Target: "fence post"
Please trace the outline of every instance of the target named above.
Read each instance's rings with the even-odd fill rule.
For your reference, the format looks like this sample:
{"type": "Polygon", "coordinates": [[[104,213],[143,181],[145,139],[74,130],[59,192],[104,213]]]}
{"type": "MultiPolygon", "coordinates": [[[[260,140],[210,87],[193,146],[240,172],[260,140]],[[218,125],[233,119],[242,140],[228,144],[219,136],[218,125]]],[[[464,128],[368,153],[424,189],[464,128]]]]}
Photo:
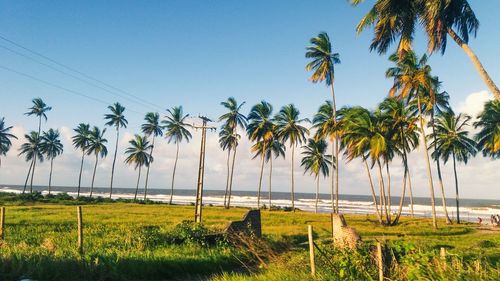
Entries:
{"type": "Polygon", "coordinates": [[[82,210],[81,206],[77,206],[77,213],[78,231],[78,245],[77,243],[79,253],[82,254],[83,252],[83,229],[82,214],[82,210]]]}
{"type": "Polygon", "coordinates": [[[334,214],[333,211],[330,215],[331,220],[331,224],[332,238],[336,237],[335,236],[334,229],[334,223],[333,218],[334,214]]]}
{"type": "Polygon", "coordinates": [[[446,259],[446,249],[443,247],[441,247],[440,250],[440,258],[444,260],[446,259]]]}
{"type": "Polygon", "coordinates": [[[308,231],[309,249],[310,257],[311,275],[314,276],[315,276],[316,270],[315,263],[314,248],[313,233],[313,229],[312,225],[308,225],[308,231]]]}
{"type": "Polygon", "coordinates": [[[3,241],[4,239],[4,233],[5,215],[5,207],[0,207],[0,241],[3,241]]]}
{"type": "Polygon", "coordinates": [[[377,242],[377,257],[379,272],[379,281],[383,281],[384,279],[384,273],[383,260],[382,251],[382,247],[380,242],[377,242]]]}

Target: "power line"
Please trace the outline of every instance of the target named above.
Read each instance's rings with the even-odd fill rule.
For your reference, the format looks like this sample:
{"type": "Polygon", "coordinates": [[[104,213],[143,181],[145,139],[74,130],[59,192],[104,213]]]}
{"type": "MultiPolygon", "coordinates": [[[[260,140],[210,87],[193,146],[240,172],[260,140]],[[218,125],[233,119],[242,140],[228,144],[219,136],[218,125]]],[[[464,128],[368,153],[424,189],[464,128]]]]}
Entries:
{"type": "MultiPolygon", "coordinates": [[[[85,94],[80,92],[76,91],[70,89],[47,81],[36,77],[32,75],[18,71],[8,67],[1,65],[0,64],[0,68],[18,75],[26,77],[44,84],[70,93],[78,96],[86,98],[93,101],[101,103],[105,105],[109,105],[110,103],[94,97],[85,94]]],[[[134,110],[128,109],[131,112],[142,115],[143,114],[139,112],[134,110]]]]}
{"type": "MultiPolygon", "coordinates": [[[[95,87],[107,92],[115,96],[122,98],[124,98],[132,102],[136,103],[138,102],[134,100],[125,96],[118,94],[108,89],[91,82],[90,82],[70,73],[61,70],[49,64],[47,64],[27,55],[19,52],[8,47],[0,44],[0,48],[2,48],[17,55],[25,58],[32,61],[51,69],[57,72],[62,74],[67,75],[77,80],[95,87]]],[[[150,109],[152,108],[151,106],[141,103],[139,104],[150,109]]]]}
{"type": "Polygon", "coordinates": [[[59,62],[49,57],[31,49],[24,46],[11,40],[0,34],[0,39],[8,42],[22,49],[38,56],[68,70],[78,74],[90,80],[94,81],[114,90],[120,92],[137,100],[159,109],[162,110],[164,109],[157,105],[146,100],[140,98],[135,95],[130,93],[126,91],[111,85],[98,79],[84,73],[66,65],[59,62]]]}

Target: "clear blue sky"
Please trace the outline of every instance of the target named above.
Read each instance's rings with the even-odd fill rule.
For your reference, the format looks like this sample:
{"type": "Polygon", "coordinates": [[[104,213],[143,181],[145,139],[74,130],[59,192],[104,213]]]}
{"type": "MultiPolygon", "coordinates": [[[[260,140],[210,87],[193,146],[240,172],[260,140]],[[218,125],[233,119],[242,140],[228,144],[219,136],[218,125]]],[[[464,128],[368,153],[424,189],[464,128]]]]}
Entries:
{"type": "MultiPolygon", "coordinates": [[[[223,110],[218,104],[230,95],[251,105],[265,98],[277,108],[286,103],[295,103],[308,118],[330,94],[326,87],[310,83],[304,67],[307,62],[304,55],[309,39],[322,31],[328,32],[333,43],[333,47],[340,55],[342,62],[336,69],[336,91],[339,105],[356,104],[373,108],[386,95],[391,83],[384,75],[388,66],[387,57],[369,52],[371,29],[358,36],[354,30],[357,23],[370,7],[373,0],[355,8],[343,0],[201,1],[0,1],[0,35],[119,88],[148,100],[162,108],[183,105],[186,111],[194,115],[201,113],[216,119],[223,110]]],[[[82,121],[102,126],[107,104],[117,101],[140,114],[128,111],[131,133],[137,132],[145,112],[157,108],[146,107],[112,95],[16,55],[2,48],[6,47],[25,53],[24,51],[0,39],[0,66],[10,68],[105,101],[106,105],[80,97],[0,69],[1,97],[0,116],[4,116],[9,124],[29,129],[36,127],[35,119],[23,115],[33,97],[41,97],[54,108],[49,114],[49,127],[73,127],[82,121]]],[[[465,54],[450,39],[445,57],[435,53],[429,60],[435,72],[444,82],[444,87],[452,96],[452,105],[460,104],[471,93],[487,90],[465,54]]],[[[481,24],[478,35],[470,44],[494,80],[500,84],[500,60],[498,54],[500,31],[500,1],[470,1],[481,24]]],[[[420,31],[416,38],[416,49],[421,55],[425,50],[425,41],[420,31]]]]}

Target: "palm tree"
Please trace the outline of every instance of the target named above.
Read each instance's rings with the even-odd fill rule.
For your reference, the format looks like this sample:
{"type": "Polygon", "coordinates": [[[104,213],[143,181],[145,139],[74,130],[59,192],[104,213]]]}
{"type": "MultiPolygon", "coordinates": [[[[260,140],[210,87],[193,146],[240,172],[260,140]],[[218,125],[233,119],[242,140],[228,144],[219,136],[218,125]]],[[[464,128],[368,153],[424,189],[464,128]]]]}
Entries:
{"type": "Polygon", "coordinates": [[[327,178],[329,174],[329,167],[332,163],[331,159],[331,155],[326,155],[327,148],[327,144],[324,139],[320,139],[310,138],[307,145],[302,147],[304,150],[302,153],[303,157],[301,161],[301,166],[304,166],[305,172],[310,171],[310,175],[314,174],[316,181],[316,193],[315,212],[319,211],[318,210],[320,174],[327,178]]]}
{"type": "MultiPolygon", "coordinates": [[[[30,110],[24,114],[30,116],[34,115],[34,116],[38,117],[38,135],[40,138],[41,134],[41,126],[42,116],[46,122],[47,118],[46,112],[50,111],[52,109],[49,105],[48,107],[41,98],[36,98],[32,100],[33,106],[27,109],[30,110]]],[[[31,178],[33,178],[34,171],[32,171],[32,169],[34,170],[34,166],[37,160],[36,159],[37,155],[36,154],[34,155],[35,159],[30,163],[32,163],[29,168],[28,175],[31,173],[31,178]]],[[[26,189],[28,178],[27,178],[25,182],[25,186],[24,189],[26,189]]]]}
{"type": "Polygon", "coordinates": [[[456,161],[467,163],[469,158],[473,156],[477,153],[475,141],[469,138],[465,127],[469,126],[470,117],[463,114],[455,115],[449,111],[438,116],[436,124],[436,129],[432,136],[434,140],[431,146],[435,145],[436,148],[432,154],[432,158],[441,158],[445,164],[452,155],[455,180],[456,194],[457,222],[460,223],[459,206],[459,197],[458,180],[456,168],[456,161]]]}
{"type": "Polygon", "coordinates": [[[279,113],[275,116],[275,120],[277,123],[277,133],[278,137],[282,143],[289,142],[290,148],[292,149],[291,154],[291,191],[292,209],[294,209],[294,203],[295,199],[294,192],[294,161],[295,147],[300,144],[306,141],[306,134],[309,134],[309,130],[300,124],[306,122],[310,122],[307,118],[303,119],[299,119],[300,112],[293,104],[289,104],[282,107],[279,113]]]}
{"type": "MultiPolygon", "coordinates": [[[[417,119],[413,114],[411,105],[408,105],[402,100],[391,97],[384,100],[379,106],[379,108],[382,112],[387,126],[391,132],[391,136],[395,147],[395,151],[402,158],[404,169],[402,192],[398,211],[397,215],[392,224],[397,224],[402,211],[403,204],[406,191],[406,185],[410,172],[408,162],[408,154],[418,146],[417,119]]],[[[411,213],[413,216],[413,196],[410,184],[410,205],[411,213]]]]}
{"type": "MultiPolygon", "coordinates": [[[[430,53],[438,51],[444,54],[447,44],[447,35],[449,35],[468,56],[484,81],[497,100],[500,100],[500,91],[468,44],[470,34],[475,36],[479,27],[479,22],[467,0],[377,0],[368,13],[362,18],[357,27],[357,33],[362,32],[367,26],[374,26],[374,36],[370,49],[377,50],[379,54],[385,54],[393,41],[399,41],[398,50],[399,57],[403,56],[406,51],[411,51],[415,31],[418,24],[422,24],[427,34],[428,49],[430,53]]],[[[352,4],[357,5],[365,0],[351,0],[352,4]]]]}
{"type": "Polygon", "coordinates": [[[142,167],[144,166],[148,167],[151,162],[152,162],[152,158],[149,152],[151,148],[146,136],[135,135],[135,138],[129,141],[130,146],[126,149],[125,154],[128,155],[124,162],[130,165],[133,164],[135,169],[139,168],[138,176],[134,198],[134,202],[137,198],[137,197],[142,167]]]}
{"type": "Polygon", "coordinates": [[[249,122],[247,128],[247,134],[250,140],[250,141],[257,142],[263,141],[261,149],[262,150],[261,157],[261,168],[258,187],[257,200],[257,207],[260,208],[260,198],[264,165],[266,146],[269,141],[273,138],[273,133],[274,125],[271,117],[273,109],[272,105],[265,101],[261,101],[261,102],[253,106],[247,118],[249,122]]]}
{"type": "MultiPolygon", "coordinates": [[[[141,127],[142,132],[147,136],[152,138],[150,156],[152,160],[152,156],[155,142],[155,137],[163,135],[163,128],[160,124],[160,118],[159,113],[155,112],[150,112],[146,114],[144,121],[146,121],[141,127]]],[[[147,198],[147,192],[149,176],[150,166],[152,165],[148,165],[147,168],[145,184],[144,200],[148,199],[147,198]]]]}
{"type": "MultiPolygon", "coordinates": [[[[336,101],[335,97],[334,86],[335,79],[334,74],[334,65],[340,63],[339,53],[332,53],[332,47],[327,33],[322,32],[316,37],[310,39],[311,46],[307,47],[306,58],[310,58],[312,60],[306,66],[306,71],[313,71],[313,74],[310,79],[314,83],[325,81],[326,85],[331,87],[332,101],[333,124],[336,125],[337,119],[336,101]]],[[[339,213],[338,204],[338,194],[339,184],[338,169],[336,174],[333,166],[338,167],[338,157],[339,151],[338,136],[334,134],[332,149],[335,153],[332,153],[332,179],[332,190],[335,189],[335,207],[333,211],[339,213]]]]}
{"type": "Polygon", "coordinates": [[[230,198],[230,189],[229,191],[231,177],[232,173],[231,172],[231,165],[230,161],[231,157],[231,150],[234,150],[233,155],[235,154],[235,150],[238,144],[238,142],[241,136],[233,133],[233,129],[229,127],[228,128],[225,124],[221,126],[221,130],[219,133],[219,144],[223,151],[227,150],[228,152],[226,163],[227,167],[226,187],[225,191],[224,200],[224,207],[229,208],[230,199],[228,197],[228,194],[230,198]]]}
{"type": "Polygon", "coordinates": [[[238,126],[244,130],[246,129],[247,121],[246,117],[240,111],[245,102],[243,102],[239,105],[234,97],[230,97],[225,101],[220,103],[229,111],[219,117],[219,122],[223,121],[222,129],[220,134],[222,142],[227,144],[225,146],[228,151],[228,158],[227,162],[228,170],[226,184],[226,189],[224,203],[225,207],[228,208],[230,207],[230,201],[231,197],[234,168],[236,157],[236,148],[238,145],[238,141],[240,137],[237,131],[238,126]],[[231,168],[229,168],[229,162],[231,151],[233,151],[233,154],[231,168]],[[222,138],[226,138],[226,140],[222,140],[222,138]],[[230,136],[229,133],[233,135],[235,136],[230,136]]]}
{"type": "Polygon", "coordinates": [[[104,124],[116,128],[116,139],[115,148],[112,167],[110,185],[110,199],[112,196],[113,182],[114,176],[114,172],[117,154],[119,139],[119,131],[120,127],[126,128],[128,123],[124,115],[125,108],[119,103],[117,102],[111,106],[107,106],[111,113],[105,115],[104,119],[108,121],[104,124]]]}
{"type": "Polygon", "coordinates": [[[34,131],[31,131],[30,134],[25,134],[25,138],[27,142],[22,144],[21,146],[19,155],[25,155],[25,161],[31,161],[30,169],[27,176],[25,186],[22,193],[25,193],[26,188],[26,184],[29,178],[31,171],[30,193],[32,193],[33,180],[35,169],[37,158],[41,162],[43,162],[44,157],[41,151],[40,145],[41,143],[41,139],[38,133],[34,131]]]}
{"type": "Polygon", "coordinates": [[[104,136],[106,129],[101,130],[96,126],[89,132],[87,145],[85,148],[87,155],[95,154],[95,162],[94,166],[92,179],[90,193],[90,198],[92,197],[93,193],[94,184],[96,171],[98,163],[99,156],[102,158],[106,157],[108,153],[107,146],[106,148],[107,140],[104,136]]]}
{"type": "Polygon", "coordinates": [[[286,149],[284,144],[276,136],[276,132],[272,138],[266,141],[262,140],[256,143],[252,146],[251,150],[255,153],[253,159],[264,156],[261,154],[264,154],[265,162],[270,164],[269,167],[269,182],[268,180],[269,188],[269,194],[268,198],[269,202],[269,209],[272,205],[272,183],[273,161],[273,156],[275,159],[281,156],[281,157],[285,158],[285,151],[286,149]]]}
{"type": "MultiPolygon", "coordinates": [[[[11,139],[17,139],[17,137],[12,134],[8,133],[12,128],[12,126],[6,127],[5,123],[4,118],[0,118],[0,156],[1,156],[5,156],[10,149],[12,145],[11,139]]],[[[1,161],[1,157],[0,158],[0,166],[1,168],[1,161]]]]}
{"type": "Polygon", "coordinates": [[[185,120],[189,117],[189,113],[184,115],[182,106],[176,106],[171,109],[167,110],[168,115],[166,116],[166,120],[161,121],[164,125],[165,131],[165,136],[170,144],[173,141],[176,145],[176,154],[172,176],[171,189],[169,204],[172,204],[174,188],[174,183],[177,164],[179,153],[179,144],[185,139],[188,143],[192,136],[188,129],[191,125],[187,124],[185,120]]]}
{"type": "Polygon", "coordinates": [[[428,182],[430,193],[432,213],[433,223],[433,227],[437,228],[434,191],[431,168],[426,136],[424,129],[424,120],[421,101],[423,93],[428,90],[432,96],[434,90],[433,86],[438,78],[431,76],[431,68],[427,63],[427,56],[423,55],[419,60],[413,51],[408,51],[401,59],[396,55],[392,55],[389,59],[397,65],[388,69],[386,73],[386,77],[394,79],[394,85],[390,91],[390,95],[409,99],[416,98],[419,120],[420,118],[420,130],[424,147],[423,151],[426,161],[426,165],[428,177],[428,182]]]}
{"type": "Polygon", "coordinates": [[[48,194],[51,195],[53,164],[54,158],[55,158],[63,153],[63,145],[60,139],[60,134],[58,130],[50,129],[46,132],[44,132],[41,138],[40,149],[41,153],[45,155],[50,161],[50,171],[49,175],[48,194]]]}
{"type": "Polygon", "coordinates": [[[474,128],[480,128],[480,131],[475,135],[475,139],[477,143],[478,150],[482,151],[483,156],[488,156],[494,159],[500,158],[500,101],[494,100],[495,101],[490,101],[485,104],[484,109],[478,116],[478,121],[474,122],[474,128]]]}
{"type": "Polygon", "coordinates": [[[82,155],[80,168],[78,184],[77,191],[77,198],[79,197],[80,193],[82,174],[85,154],[90,140],[90,128],[89,124],[80,123],[76,129],[72,130],[76,133],[72,138],[72,142],[75,149],[81,149],[82,151],[82,155]]]}

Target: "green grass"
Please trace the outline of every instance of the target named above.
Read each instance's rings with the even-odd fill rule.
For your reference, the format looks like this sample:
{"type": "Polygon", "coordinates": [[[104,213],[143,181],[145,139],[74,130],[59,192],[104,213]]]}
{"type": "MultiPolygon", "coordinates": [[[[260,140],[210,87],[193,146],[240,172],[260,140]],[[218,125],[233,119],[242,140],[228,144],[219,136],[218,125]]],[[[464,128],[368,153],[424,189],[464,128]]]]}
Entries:
{"type": "MultiPolygon", "coordinates": [[[[356,229],[366,243],[359,253],[331,248],[329,215],[302,212],[262,211],[262,217],[264,240],[271,250],[256,252],[266,260],[266,265],[255,264],[252,252],[228,243],[205,245],[194,242],[172,243],[170,237],[178,232],[177,224],[194,218],[194,207],[153,204],[77,202],[73,200],[64,200],[57,203],[52,199],[43,203],[1,195],[0,202],[6,209],[5,241],[0,246],[0,280],[17,280],[28,277],[37,280],[197,280],[205,279],[228,280],[306,280],[309,276],[306,236],[308,224],[314,225],[316,240],[328,258],[318,257],[318,280],[347,279],[357,280],[375,278],[377,274],[369,246],[376,240],[387,244],[390,267],[387,273],[395,280],[418,279],[478,280],[483,279],[477,272],[487,273],[494,280],[499,277],[500,255],[500,231],[479,227],[475,224],[445,225],[443,221],[439,221],[440,229],[432,230],[430,219],[414,218],[403,218],[398,226],[390,227],[380,226],[373,216],[359,215],[345,215],[348,224],[356,229]],[[84,254],[80,255],[77,250],[76,211],[75,204],[82,204],[84,224],[84,254]],[[439,247],[447,247],[450,266],[446,267],[436,259],[439,247]]],[[[213,231],[222,230],[229,220],[239,220],[247,210],[243,208],[226,209],[206,206],[203,211],[204,226],[213,231]]]]}

